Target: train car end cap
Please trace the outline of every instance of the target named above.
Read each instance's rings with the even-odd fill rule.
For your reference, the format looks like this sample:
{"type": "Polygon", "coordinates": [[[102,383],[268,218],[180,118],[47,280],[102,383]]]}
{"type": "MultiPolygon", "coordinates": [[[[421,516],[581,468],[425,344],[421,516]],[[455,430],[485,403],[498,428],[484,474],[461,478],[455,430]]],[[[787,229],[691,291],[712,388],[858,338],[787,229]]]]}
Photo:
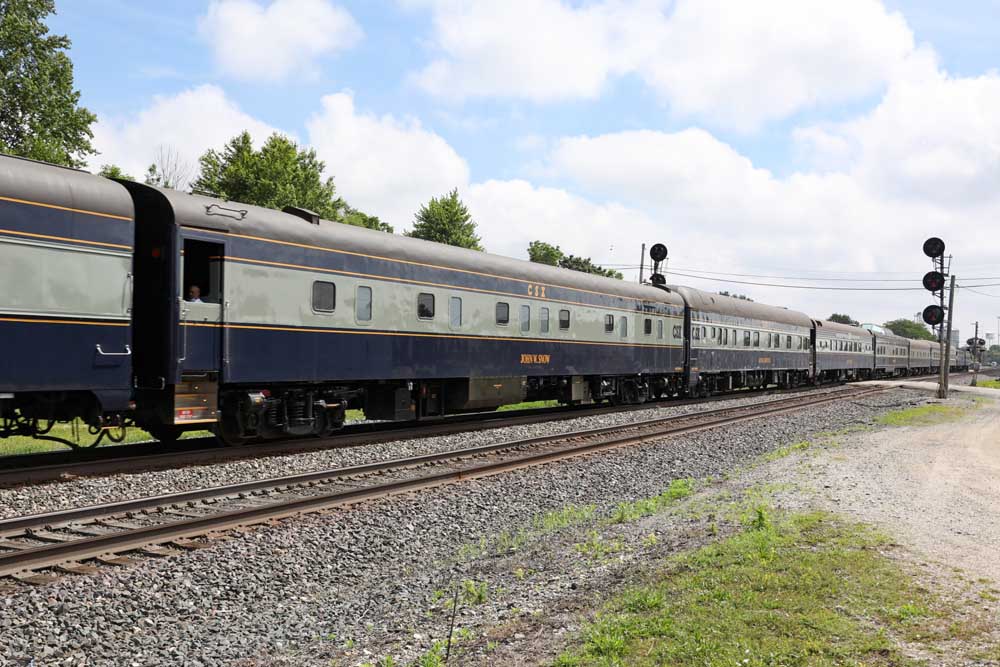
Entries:
{"type": "Polygon", "coordinates": [[[655,243],[650,249],[649,253],[654,262],[660,262],[667,258],[668,254],[668,249],[663,243],[655,243]]]}
{"type": "Polygon", "coordinates": [[[943,256],[946,247],[944,241],[937,237],[931,237],[926,240],[923,245],[923,251],[925,255],[931,258],[935,258],[943,256]]]}
{"type": "Polygon", "coordinates": [[[935,305],[931,305],[924,308],[922,315],[924,322],[932,326],[940,325],[944,319],[944,310],[941,306],[935,305]]]}

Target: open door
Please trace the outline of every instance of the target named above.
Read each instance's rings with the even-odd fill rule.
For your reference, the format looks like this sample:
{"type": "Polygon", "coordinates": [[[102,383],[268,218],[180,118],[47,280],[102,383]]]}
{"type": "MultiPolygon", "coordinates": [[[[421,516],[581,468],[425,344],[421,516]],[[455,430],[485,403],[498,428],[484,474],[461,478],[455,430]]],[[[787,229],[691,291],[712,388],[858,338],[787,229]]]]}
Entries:
{"type": "Polygon", "coordinates": [[[180,376],[175,386],[174,401],[174,425],[179,426],[217,422],[218,406],[218,391],[223,355],[223,281],[224,245],[195,238],[182,237],[182,250],[178,302],[177,366],[180,376]]]}

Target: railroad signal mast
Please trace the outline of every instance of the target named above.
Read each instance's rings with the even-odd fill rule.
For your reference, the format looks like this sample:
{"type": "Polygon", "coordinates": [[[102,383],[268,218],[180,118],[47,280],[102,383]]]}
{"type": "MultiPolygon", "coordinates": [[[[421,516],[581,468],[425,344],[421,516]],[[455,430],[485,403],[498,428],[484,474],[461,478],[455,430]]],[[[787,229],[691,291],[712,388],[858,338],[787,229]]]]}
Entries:
{"type": "MultiPolygon", "coordinates": [[[[983,360],[983,353],[986,348],[986,340],[979,337],[979,322],[974,322],[975,330],[974,337],[967,340],[968,349],[973,356],[973,377],[971,382],[971,386],[977,386],[977,375],[983,360]]],[[[985,334],[988,336],[991,334],[985,334]]]]}
{"type": "Polygon", "coordinates": [[[939,238],[931,237],[923,243],[923,253],[932,260],[933,269],[924,275],[922,283],[923,287],[939,298],[939,304],[928,305],[922,312],[923,320],[929,325],[937,328],[940,352],[939,398],[945,399],[948,395],[950,356],[950,343],[952,328],[955,285],[955,276],[950,274],[951,255],[945,256],[945,242],[939,238]],[[947,307],[945,303],[945,282],[950,279],[947,307]]]}

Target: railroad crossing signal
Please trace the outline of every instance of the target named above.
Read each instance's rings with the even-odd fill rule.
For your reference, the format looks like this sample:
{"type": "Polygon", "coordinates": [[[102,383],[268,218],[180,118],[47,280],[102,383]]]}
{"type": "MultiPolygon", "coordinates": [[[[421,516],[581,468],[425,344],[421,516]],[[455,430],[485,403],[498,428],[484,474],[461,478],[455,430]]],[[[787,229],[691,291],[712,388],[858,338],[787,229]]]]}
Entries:
{"type": "Polygon", "coordinates": [[[666,282],[666,278],[660,271],[660,264],[668,257],[668,249],[663,243],[656,243],[650,249],[649,255],[653,261],[653,271],[650,277],[650,283],[657,287],[665,288],[666,282]]]}
{"type": "Polygon", "coordinates": [[[943,255],[946,247],[944,241],[937,237],[931,237],[923,243],[923,253],[934,261],[935,269],[926,273],[923,278],[922,283],[923,287],[939,298],[940,304],[929,306],[923,310],[922,317],[925,323],[933,327],[941,326],[945,319],[944,296],[946,277],[943,255]]]}
{"type": "Polygon", "coordinates": [[[939,258],[944,255],[945,247],[944,241],[936,237],[931,237],[924,242],[923,247],[923,251],[925,255],[933,259],[939,258]]]}
{"type": "Polygon", "coordinates": [[[922,315],[924,322],[933,327],[941,325],[944,320],[945,314],[944,309],[937,305],[928,305],[923,311],[922,315]]]}
{"type": "Polygon", "coordinates": [[[926,273],[922,281],[925,289],[935,293],[943,290],[945,283],[945,277],[940,271],[931,271],[926,273]]]}

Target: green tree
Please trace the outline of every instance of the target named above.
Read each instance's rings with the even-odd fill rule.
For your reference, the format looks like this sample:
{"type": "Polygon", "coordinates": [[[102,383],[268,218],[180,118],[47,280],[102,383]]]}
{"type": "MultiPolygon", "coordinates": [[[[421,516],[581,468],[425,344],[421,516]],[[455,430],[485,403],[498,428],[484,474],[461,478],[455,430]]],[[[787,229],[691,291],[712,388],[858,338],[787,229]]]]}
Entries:
{"type": "Polygon", "coordinates": [[[79,104],[80,93],[73,87],[73,64],[66,53],[71,41],[64,35],[49,35],[45,20],[55,9],[54,0],[0,0],[0,151],[16,155],[73,167],[83,166],[85,156],[96,153],[91,143],[93,136],[91,126],[97,117],[79,104]]]}
{"type": "Polygon", "coordinates": [[[540,263],[555,266],[559,266],[560,262],[565,256],[560,247],[541,241],[530,241],[528,248],[528,254],[530,262],[540,263]]]}
{"type": "Polygon", "coordinates": [[[310,210],[329,220],[339,221],[345,204],[337,195],[332,178],[323,179],[321,174],[326,165],[317,158],[315,150],[300,149],[296,143],[287,137],[277,133],[272,134],[258,151],[253,148],[251,135],[246,130],[229,141],[220,152],[210,148],[199,159],[201,173],[192,185],[194,189],[209,192],[226,199],[280,210],[286,206],[294,206],[310,210]]]}
{"type": "Polygon", "coordinates": [[[884,323],[884,327],[899,336],[911,339],[928,340],[933,341],[938,339],[922,324],[905,318],[901,318],[884,323]]]}
{"type": "Polygon", "coordinates": [[[828,321],[852,326],[860,326],[860,322],[856,321],[848,315],[838,313],[834,313],[829,316],[828,321]]]}
{"type": "Polygon", "coordinates": [[[376,216],[372,216],[362,212],[347,205],[344,209],[342,222],[352,225],[389,233],[393,233],[394,229],[390,224],[383,222],[376,216]]]}
{"type": "Polygon", "coordinates": [[[415,238],[482,251],[481,238],[476,234],[477,226],[470,213],[459,197],[457,188],[439,198],[433,198],[419,210],[415,218],[414,227],[406,235],[415,238]]]}
{"type": "Polygon", "coordinates": [[[104,164],[101,168],[97,175],[111,179],[115,179],[135,181],[134,177],[124,172],[119,166],[112,164],[104,164]]]}
{"type": "Polygon", "coordinates": [[[572,270],[619,279],[624,278],[621,273],[612,269],[606,269],[593,263],[591,259],[565,254],[560,247],[541,241],[531,241],[528,247],[529,260],[536,263],[546,264],[572,270]]]}
{"type": "Polygon", "coordinates": [[[606,269],[592,262],[590,258],[579,257],[572,255],[567,255],[560,260],[559,266],[563,268],[594,274],[617,279],[623,279],[623,274],[613,269],[606,269]]]}

